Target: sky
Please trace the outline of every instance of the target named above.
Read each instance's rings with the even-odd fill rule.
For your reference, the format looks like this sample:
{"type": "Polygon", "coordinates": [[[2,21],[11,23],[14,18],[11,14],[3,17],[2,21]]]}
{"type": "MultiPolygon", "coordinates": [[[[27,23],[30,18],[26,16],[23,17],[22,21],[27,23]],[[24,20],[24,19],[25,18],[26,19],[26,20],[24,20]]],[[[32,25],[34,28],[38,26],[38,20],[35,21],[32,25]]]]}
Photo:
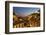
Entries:
{"type": "Polygon", "coordinates": [[[14,11],[16,15],[23,17],[30,15],[30,14],[38,12],[39,8],[29,7],[13,7],[13,13],[14,11]]]}

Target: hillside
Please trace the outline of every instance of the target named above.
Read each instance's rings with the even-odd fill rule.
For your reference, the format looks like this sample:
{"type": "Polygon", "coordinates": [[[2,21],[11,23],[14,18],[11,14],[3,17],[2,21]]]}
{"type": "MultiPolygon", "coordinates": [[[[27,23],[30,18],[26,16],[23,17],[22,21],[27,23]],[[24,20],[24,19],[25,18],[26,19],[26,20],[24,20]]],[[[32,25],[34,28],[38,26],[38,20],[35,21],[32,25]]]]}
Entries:
{"type": "Polygon", "coordinates": [[[25,17],[19,17],[15,15],[13,15],[13,26],[14,28],[18,28],[29,27],[39,27],[40,25],[40,13],[34,13],[25,17]]]}

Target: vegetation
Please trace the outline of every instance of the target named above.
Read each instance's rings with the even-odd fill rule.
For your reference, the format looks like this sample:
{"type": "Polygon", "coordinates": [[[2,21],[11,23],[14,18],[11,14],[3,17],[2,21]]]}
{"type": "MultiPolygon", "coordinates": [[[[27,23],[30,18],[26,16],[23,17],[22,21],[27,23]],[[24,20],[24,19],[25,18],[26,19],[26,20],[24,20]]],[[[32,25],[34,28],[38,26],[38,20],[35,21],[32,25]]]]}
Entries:
{"type": "Polygon", "coordinates": [[[34,13],[25,17],[19,17],[13,14],[13,27],[18,28],[29,27],[39,27],[40,25],[40,13],[34,13]]]}

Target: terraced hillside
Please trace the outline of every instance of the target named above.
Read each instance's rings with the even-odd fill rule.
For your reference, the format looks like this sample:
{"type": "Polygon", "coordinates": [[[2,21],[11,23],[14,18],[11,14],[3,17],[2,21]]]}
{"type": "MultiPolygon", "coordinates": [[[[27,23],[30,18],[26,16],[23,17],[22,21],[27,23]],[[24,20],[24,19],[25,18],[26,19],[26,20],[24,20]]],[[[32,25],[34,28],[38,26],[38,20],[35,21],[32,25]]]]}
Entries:
{"type": "Polygon", "coordinates": [[[15,28],[19,28],[30,27],[39,27],[40,25],[40,13],[34,13],[25,17],[20,17],[22,16],[19,17],[15,15],[13,15],[13,27],[15,28]]]}

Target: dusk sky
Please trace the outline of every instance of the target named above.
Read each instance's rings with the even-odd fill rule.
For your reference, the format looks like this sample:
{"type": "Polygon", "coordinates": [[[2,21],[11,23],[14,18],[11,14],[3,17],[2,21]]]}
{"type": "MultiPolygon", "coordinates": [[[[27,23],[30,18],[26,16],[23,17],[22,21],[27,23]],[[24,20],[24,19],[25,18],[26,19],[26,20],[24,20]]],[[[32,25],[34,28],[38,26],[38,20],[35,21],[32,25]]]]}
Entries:
{"type": "Polygon", "coordinates": [[[14,11],[16,15],[24,17],[29,15],[33,13],[34,12],[38,12],[39,8],[29,7],[13,7],[13,13],[14,11]]]}

